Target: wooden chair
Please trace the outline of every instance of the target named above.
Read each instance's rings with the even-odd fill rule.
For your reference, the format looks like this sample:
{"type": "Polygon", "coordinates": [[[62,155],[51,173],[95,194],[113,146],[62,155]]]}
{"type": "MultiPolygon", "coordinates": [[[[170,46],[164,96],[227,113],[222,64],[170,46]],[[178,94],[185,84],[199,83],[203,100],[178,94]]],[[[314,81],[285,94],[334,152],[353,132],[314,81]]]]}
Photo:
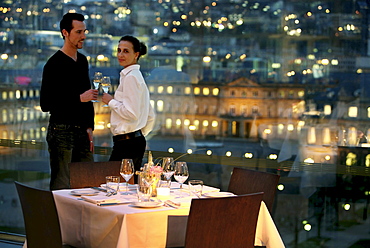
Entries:
{"type": "Polygon", "coordinates": [[[192,199],[185,237],[185,248],[196,248],[200,247],[205,248],[231,247],[236,248],[240,247],[247,248],[253,248],[254,245],[257,221],[263,193],[262,192],[253,194],[234,196],[233,197],[211,198],[192,199]]]}
{"type": "MultiPolygon", "coordinates": [[[[106,183],[105,177],[110,175],[114,175],[119,176],[120,174],[120,169],[121,161],[107,161],[105,162],[75,162],[69,163],[70,179],[70,188],[75,188],[99,187],[99,186],[106,183]]],[[[129,181],[132,185],[134,182],[134,176],[129,181]]],[[[122,177],[121,179],[122,183],[124,181],[122,177]]]]}
{"type": "Polygon", "coordinates": [[[231,176],[228,188],[228,191],[238,195],[245,194],[260,192],[264,192],[263,200],[271,214],[275,197],[277,187],[280,177],[280,175],[265,172],[257,171],[241,168],[234,167],[233,172],[231,176]]]}
{"type": "Polygon", "coordinates": [[[72,247],[68,245],[62,245],[62,239],[60,225],[57,210],[52,192],[38,189],[30,187],[15,181],[16,188],[18,193],[21,204],[24,219],[26,234],[27,248],[52,248],[72,247]]]}

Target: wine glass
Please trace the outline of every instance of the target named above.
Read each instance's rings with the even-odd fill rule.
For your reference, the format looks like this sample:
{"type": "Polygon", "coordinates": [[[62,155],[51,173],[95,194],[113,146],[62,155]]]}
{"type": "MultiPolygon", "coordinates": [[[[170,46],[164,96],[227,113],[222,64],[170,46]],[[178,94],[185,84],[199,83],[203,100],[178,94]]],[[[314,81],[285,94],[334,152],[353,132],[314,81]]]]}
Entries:
{"type": "MultiPolygon", "coordinates": [[[[102,78],[103,77],[101,72],[95,72],[94,74],[93,81],[94,89],[98,89],[101,82],[102,78]]],[[[100,101],[94,100],[91,101],[94,102],[98,102],[100,101]]]]}
{"type": "MultiPolygon", "coordinates": [[[[180,184],[180,193],[182,189],[182,184],[188,179],[189,175],[188,168],[186,162],[176,162],[174,176],[175,180],[180,184]]],[[[181,195],[182,197],[182,192],[181,195]]]]}
{"type": "MultiPolygon", "coordinates": [[[[101,81],[101,86],[104,92],[104,93],[108,93],[109,91],[109,87],[110,89],[111,85],[110,77],[106,76],[104,76],[101,81]]],[[[108,107],[108,105],[106,104],[104,105],[102,106],[104,107],[108,107]]]]}
{"type": "Polygon", "coordinates": [[[134,173],[134,167],[133,160],[131,159],[122,159],[120,170],[120,172],[121,176],[125,179],[126,183],[126,194],[128,194],[128,181],[130,180],[134,173]]]}
{"type": "Polygon", "coordinates": [[[174,161],[173,157],[164,157],[162,161],[163,174],[166,178],[168,182],[169,181],[174,173],[175,171],[174,161]]]}

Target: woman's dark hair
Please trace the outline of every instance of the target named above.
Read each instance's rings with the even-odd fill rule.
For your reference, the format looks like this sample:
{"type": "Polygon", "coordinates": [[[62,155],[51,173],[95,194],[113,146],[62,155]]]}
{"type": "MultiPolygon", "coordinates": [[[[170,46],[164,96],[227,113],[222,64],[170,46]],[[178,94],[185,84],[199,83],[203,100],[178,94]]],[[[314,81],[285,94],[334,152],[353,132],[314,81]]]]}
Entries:
{"type": "MultiPolygon", "coordinates": [[[[69,34],[73,27],[73,20],[75,20],[83,22],[85,19],[83,15],[78,13],[66,13],[63,17],[61,21],[60,22],[60,28],[61,34],[63,29],[65,29],[69,34]]],[[[62,33],[63,38],[64,40],[64,37],[62,33]]]]}
{"type": "Polygon", "coordinates": [[[146,45],[142,42],[139,41],[136,37],[128,35],[124,35],[126,36],[121,37],[119,41],[119,42],[123,41],[127,41],[132,43],[133,45],[134,52],[139,52],[139,56],[138,56],[137,60],[139,60],[140,56],[145,55],[147,53],[147,49],[146,45]]]}

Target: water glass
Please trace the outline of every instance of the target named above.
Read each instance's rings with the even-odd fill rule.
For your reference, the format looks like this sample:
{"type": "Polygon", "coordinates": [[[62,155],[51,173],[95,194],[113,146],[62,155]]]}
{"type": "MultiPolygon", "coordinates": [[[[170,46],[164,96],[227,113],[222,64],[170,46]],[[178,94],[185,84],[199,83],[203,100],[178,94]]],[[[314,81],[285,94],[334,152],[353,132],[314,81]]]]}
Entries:
{"type": "Polygon", "coordinates": [[[203,185],[203,181],[201,180],[190,180],[188,181],[190,196],[193,194],[197,196],[199,198],[201,197],[202,193],[203,185]]]}
{"type": "Polygon", "coordinates": [[[136,189],[137,189],[137,192],[138,202],[149,202],[152,194],[152,187],[150,185],[146,185],[144,182],[143,184],[139,184],[136,189]]]}
{"type": "Polygon", "coordinates": [[[117,193],[119,189],[120,177],[118,176],[106,176],[106,183],[107,195],[113,195],[117,194],[117,193]]]}

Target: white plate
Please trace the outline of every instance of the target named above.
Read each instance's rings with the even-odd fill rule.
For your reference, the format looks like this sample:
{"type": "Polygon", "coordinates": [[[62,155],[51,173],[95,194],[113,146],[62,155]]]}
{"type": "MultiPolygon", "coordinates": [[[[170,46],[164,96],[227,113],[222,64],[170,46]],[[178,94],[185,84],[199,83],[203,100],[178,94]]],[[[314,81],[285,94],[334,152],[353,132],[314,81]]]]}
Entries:
{"type": "Polygon", "coordinates": [[[99,191],[91,189],[75,189],[77,190],[72,190],[70,193],[70,194],[78,196],[84,195],[85,196],[91,196],[96,195],[100,192],[99,191]]]}
{"type": "Polygon", "coordinates": [[[163,202],[154,202],[150,201],[152,202],[134,202],[130,205],[134,207],[147,208],[152,208],[159,207],[163,205],[163,202]]]}
{"type": "Polygon", "coordinates": [[[203,195],[207,197],[227,197],[234,196],[236,195],[230,192],[210,192],[208,193],[204,193],[203,195]]]}

